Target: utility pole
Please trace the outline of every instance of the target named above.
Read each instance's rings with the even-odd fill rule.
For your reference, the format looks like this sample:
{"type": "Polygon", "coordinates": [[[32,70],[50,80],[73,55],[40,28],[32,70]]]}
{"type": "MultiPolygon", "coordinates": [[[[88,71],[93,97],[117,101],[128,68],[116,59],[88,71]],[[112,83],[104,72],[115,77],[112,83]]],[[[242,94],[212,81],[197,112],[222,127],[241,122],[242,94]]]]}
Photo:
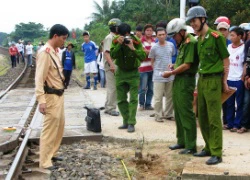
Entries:
{"type": "Polygon", "coordinates": [[[180,0],[180,18],[185,20],[185,10],[186,4],[186,0],[180,0]]]}

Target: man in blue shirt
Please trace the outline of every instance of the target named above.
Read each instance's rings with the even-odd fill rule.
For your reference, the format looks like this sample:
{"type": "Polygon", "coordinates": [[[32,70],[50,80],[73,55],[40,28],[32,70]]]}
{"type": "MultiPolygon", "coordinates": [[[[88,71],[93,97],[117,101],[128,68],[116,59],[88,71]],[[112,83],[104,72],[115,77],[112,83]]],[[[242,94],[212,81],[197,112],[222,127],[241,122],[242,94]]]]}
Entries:
{"type": "Polygon", "coordinates": [[[89,32],[85,31],[84,33],[83,31],[83,36],[84,42],[82,45],[82,50],[84,53],[84,63],[85,61],[84,68],[84,72],[86,75],[86,81],[87,83],[84,89],[90,89],[90,73],[92,73],[94,77],[94,90],[97,90],[97,85],[98,77],[97,73],[98,73],[96,57],[96,52],[97,48],[95,43],[92,41],[90,41],[90,37],[89,32]]]}
{"type": "Polygon", "coordinates": [[[74,48],[74,45],[70,42],[68,43],[66,48],[67,48],[64,52],[63,50],[62,57],[62,63],[64,70],[63,68],[63,72],[65,77],[64,85],[65,83],[65,89],[67,89],[68,84],[69,86],[70,78],[72,73],[73,67],[75,70],[75,55],[73,51],[72,52],[72,48],[74,48]]]}

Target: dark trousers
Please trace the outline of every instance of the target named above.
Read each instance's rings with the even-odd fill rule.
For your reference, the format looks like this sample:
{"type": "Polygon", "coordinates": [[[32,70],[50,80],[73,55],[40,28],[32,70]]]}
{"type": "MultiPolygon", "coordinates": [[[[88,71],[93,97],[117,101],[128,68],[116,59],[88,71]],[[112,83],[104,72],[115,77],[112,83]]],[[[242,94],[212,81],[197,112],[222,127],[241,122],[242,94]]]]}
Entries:
{"type": "Polygon", "coordinates": [[[64,84],[65,82],[65,87],[67,87],[69,85],[70,79],[72,72],[72,70],[63,70],[64,75],[65,79],[64,84]]]}
{"type": "Polygon", "coordinates": [[[14,55],[15,56],[11,56],[12,68],[16,67],[16,56],[14,55]]]}
{"type": "Polygon", "coordinates": [[[243,109],[243,117],[241,122],[241,126],[245,128],[250,128],[250,90],[249,90],[245,88],[244,96],[243,109]]]}
{"type": "Polygon", "coordinates": [[[24,56],[22,51],[18,52],[21,54],[19,55],[18,53],[17,56],[17,63],[19,63],[19,59],[21,55],[22,58],[22,62],[24,63],[24,56]]]}
{"type": "Polygon", "coordinates": [[[244,85],[243,81],[239,80],[240,81],[231,81],[227,80],[228,84],[230,87],[236,87],[237,89],[237,91],[225,102],[227,107],[226,112],[225,110],[227,124],[229,128],[240,128],[243,115],[243,110],[244,92],[244,85]],[[237,104],[237,109],[235,106],[235,100],[237,104]]]}

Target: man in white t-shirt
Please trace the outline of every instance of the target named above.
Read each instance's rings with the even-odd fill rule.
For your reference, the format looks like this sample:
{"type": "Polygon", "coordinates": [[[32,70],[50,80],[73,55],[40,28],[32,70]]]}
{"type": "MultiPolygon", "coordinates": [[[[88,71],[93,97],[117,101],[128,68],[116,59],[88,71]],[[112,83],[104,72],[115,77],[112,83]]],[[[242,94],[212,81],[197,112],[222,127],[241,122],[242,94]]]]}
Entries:
{"type": "Polygon", "coordinates": [[[237,28],[233,28],[230,32],[230,38],[232,42],[232,44],[228,45],[228,51],[230,55],[229,57],[230,63],[229,72],[227,80],[227,82],[230,87],[234,87],[237,88],[236,92],[225,102],[227,107],[226,111],[226,115],[227,129],[230,129],[231,132],[237,132],[241,127],[241,122],[243,115],[243,110],[244,88],[244,82],[242,81],[243,77],[242,78],[243,74],[244,52],[244,43],[240,42],[244,34],[244,32],[242,28],[236,27],[237,28]],[[235,108],[235,101],[237,104],[237,108],[235,108]]]}
{"type": "Polygon", "coordinates": [[[28,43],[26,46],[26,53],[28,66],[33,67],[32,62],[33,47],[33,46],[29,40],[28,43]]]}
{"type": "Polygon", "coordinates": [[[20,39],[16,45],[17,48],[19,53],[17,56],[17,62],[19,65],[19,60],[20,54],[22,56],[22,60],[24,63],[24,54],[23,56],[24,52],[24,45],[23,45],[21,40],[20,39]]]}

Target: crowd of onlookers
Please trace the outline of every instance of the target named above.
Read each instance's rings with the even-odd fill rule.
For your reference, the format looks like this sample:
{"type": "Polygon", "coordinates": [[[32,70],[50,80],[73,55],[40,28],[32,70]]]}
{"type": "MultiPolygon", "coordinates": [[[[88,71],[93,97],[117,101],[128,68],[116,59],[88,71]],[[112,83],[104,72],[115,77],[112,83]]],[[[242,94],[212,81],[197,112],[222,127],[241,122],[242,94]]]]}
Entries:
{"type": "MultiPolygon", "coordinates": [[[[32,46],[31,41],[28,41],[26,45],[23,40],[19,40],[18,43],[12,42],[10,47],[9,48],[9,56],[10,54],[12,68],[16,67],[20,62],[25,63],[25,56],[27,59],[27,64],[29,67],[33,67],[32,61],[32,57],[34,49],[33,44],[32,46]]],[[[43,42],[40,42],[38,46],[36,47],[37,49],[37,51],[44,45],[43,42]]]]}
{"type": "MultiPolygon", "coordinates": [[[[238,26],[230,26],[230,21],[225,15],[217,18],[214,23],[216,30],[220,32],[226,39],[226,43],[228,47],[228,51],[230,55],[230,68],[228,80],[229,86],[237,88],[237,90],[223,105],[223,115],[224,129],[228,129],[232,132],[245,133],[249,125],[249,96],[248,98],[249,90],[245,88],[242,78],[244,66],[246,60],[250,42],[250,23],[243,23],[238,26]],[[236,78],[240,76],[242,77],[240,79],[236,78]]],[[[161,27],[165,29],[167,25],[166,21],[161,21],[154,26],[150,24],[146,24],[144,27],[139,25],[131,34],[135,36],[141,40],[144,50],[147,55],[146,59],[142,61],[138,70],[140,74],[140,84],[138,89],[139,101],[138,111],[148,110],[152,110],[156,111],[150,115],[155,118],[156,121],[161,122],[165,119],[172,120],[174,119],[174,111],[172,101],[172,84],[174,79],[174,75],[168,78],[162,78],[159,74],[164,71],[165,65],[155,63],[153,66],[149,55],[152,47],[158,42],[155,31],[156,29],[161,27]],[[165,96],[165,101],[164,110],[162,103],[165,96]],[[160,87],[162,82],[165,83],[164,87],[160,87]],[[152,105],[152,99],[154,96],[154,105],[152,105]]],[[[94,42],[90,40],[90,35],[86,30],[83,34],[84,43],[82,45],[82,50],[84,54],[84,72],[86,76],[86,84],[83,89],[91,89],[91,77],[93,77],[93,89],[96,90],[98,82],[102,88],[107,87],[105,73],[110,70],[105,69],[105,54],[103,51],[103,44],[102,42],[99,48],[94,42]]],[[[69,61],[76,58],[73,56],[71,52],[74,45],[70,42],[65,49],[63,59],[63,65],[65,68],[66,84],[68,85],[72,69],[75,67],[75,59],[71,66],[69,61]]],[[[175,63],[178,52],[178,48],[174,39],[167,37],[166,40],[170,45],[166,51],[168,53],[172,53],[168,56],[172,59],[166,60],[167,66],[175,63]]],[[[187,26],[187,32],[197,37],[192,27],[187,26]]],[[[196,107],[196,96],[194,99],[194,107],[196,107]]],[[[113,115],[119,115],[116,111],[113,115]]]]}

